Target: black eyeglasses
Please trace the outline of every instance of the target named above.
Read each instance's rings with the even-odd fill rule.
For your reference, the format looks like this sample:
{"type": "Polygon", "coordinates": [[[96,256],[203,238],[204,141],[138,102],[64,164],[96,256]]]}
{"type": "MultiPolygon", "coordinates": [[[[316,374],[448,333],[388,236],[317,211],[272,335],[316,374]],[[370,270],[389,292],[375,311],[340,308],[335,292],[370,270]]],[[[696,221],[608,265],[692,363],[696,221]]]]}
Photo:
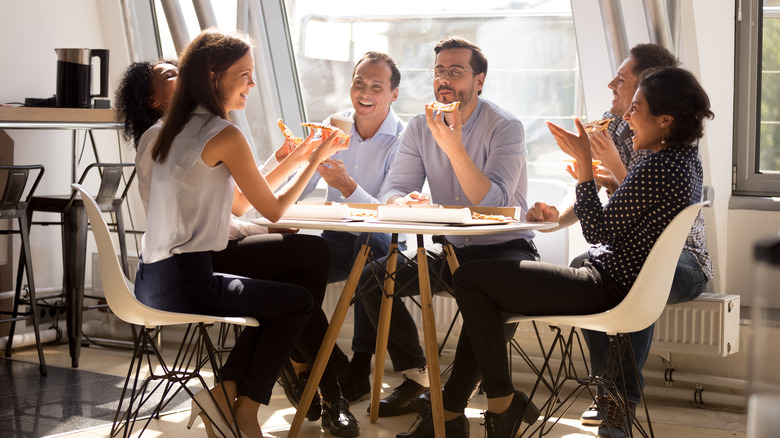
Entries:
{"type": "Polygon", "coordinates": [[[469,73],[476,74],[476,71],[468,70],[460,67],[452,66],[448,68],[440,67],[430,67],[430,73],[433,79],[449,78],[451,80],[456,81],[462,78],[467,72],[469,73]]]}

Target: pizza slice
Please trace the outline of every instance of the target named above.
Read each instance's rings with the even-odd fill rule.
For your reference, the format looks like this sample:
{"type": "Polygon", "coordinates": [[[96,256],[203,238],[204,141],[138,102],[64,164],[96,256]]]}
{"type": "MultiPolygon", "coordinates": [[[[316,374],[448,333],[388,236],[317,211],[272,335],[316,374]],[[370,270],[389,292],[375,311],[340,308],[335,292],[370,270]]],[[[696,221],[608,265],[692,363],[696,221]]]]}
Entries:
{"type": "Polygon", "coordinates": [[[323,138],[327,134],[333,133],[334,132],[338,134],[337,140],[347,140],[350,136],[342,131],[342,130],[335,126],[330,124],[311,122],[302,122],[301,125],[308,128],[318,130],[316,129],[322,130],[323,134],[323,138]]]}
{"type": "Polygon", "coordinates": [[[438,101],[434,101],[425,105],[426,107],[432,109],[436,111],[447,112],[454,112],[459,106],[460,102],[456,101],[448,104],[442,103],[438,101]]]}
{"type": "Polygon", "coordinates": [[[600,119],[589,122],[583,123],[583,126],[586,132],[586,133],[597,132],[601,132],[607,130],[608,127],[612,120],[611,118],[603,118],[605,119],[600,119]]]}
{"type": "Polygon", "coordinates": [[[498,215],[484,214],[476,212],[472,212],[472,219],[479,220],[489,220],[501,222],[508,220],[509,218],[503,215],[498,215]]]}
{"type": "Polygon", "coordinates": [[[299,146],[303,142],[303,138],[294,136],[291,130],[286,126],[281,118],[276,121],[281,131],[285,138],[291,140],[295,146],[299,146]]]}

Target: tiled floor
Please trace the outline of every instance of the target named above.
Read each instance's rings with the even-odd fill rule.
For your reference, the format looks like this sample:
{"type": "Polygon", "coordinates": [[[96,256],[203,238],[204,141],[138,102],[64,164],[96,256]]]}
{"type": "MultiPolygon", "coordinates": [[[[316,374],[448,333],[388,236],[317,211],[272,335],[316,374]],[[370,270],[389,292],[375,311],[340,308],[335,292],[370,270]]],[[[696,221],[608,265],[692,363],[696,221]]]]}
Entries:
{"type": "MultiPolygon", "coordinates": [[[[94,347],[83,348],[79,370],[97,373],[70,373],[67,345],[47,347],[45,353],[50,375],[44,380],[37,377],[37,355],[34,349],[25,349],[15,352],[12,359],[36,364],[25,368],[26,379],[19,374],[10,375],[8,362],[0,358],[0,412],[0,437],[66,436],[70,438],[91,438],[108,436],[115,402],[119,397],[122,379],[127,371],[129,352],[94,347]],[[38,408],[18,409],[19,403],[9,403],[10,392],[15,386],[17,393],[14,397],[33,399],[30,403],[38,408]],[[63,402],[51,403],[52,398],[44,390],[62,384],[59,395],[67,394],[68,404],[63,402]],[[50,417],[59,419],[55,425],[34,415],[42,409],[57,409],[50,417]],[[77,407],[73,409],[64,409],[65,405],[77,407]],[[18,382],[24,382],[23,388],[19,388],[18,382]],[[69,429],[70,433],[59,433],[69,429]],[[31,421],[38,423],[33,427],[31,421]]],[[[656,437],[709,437],[744,437],[745,415],[740,413],[700,409],[651,401],[650,406],[654,432],[656,437]]],[[[187,430],[186,425],[189,416],[188,403],[184,401],[171,410],[178,411],[151,422],[149,429],[144,432],[145,437],[173,437],[206,436],[201,421],[196,421],[197,429],[187,430]]],[[[265,437],[285,437],[295,412],[286,399],[281,388],[277,385],[270,406],[261,408],[260,419],[265,437]]],[[[380,418],[377,423],[370,423],[366,411],[368,400],[354,405],[352,410],[360,422],[362,438],[392,438],[399,432],[407,431],[416,418],[413,414],[392,418],[380,418]]],[[[580,399],[548,436],[574,438],[596,436],[596,427],[581,427],[577,416],[589,405],[588,400],[580,399]]],[[[471,436],[479,437],[484,435],[480,413],[485,406],[484,396],[476,394],[467,413],[471,426],[471,436]]],[[[331,436],[321,430],[319,422],[305,422],[299,437],[304,438],[331,436]]],[[[400,377],[386,372],[384,391],[389,391],[400,382],[400,377]]]]}

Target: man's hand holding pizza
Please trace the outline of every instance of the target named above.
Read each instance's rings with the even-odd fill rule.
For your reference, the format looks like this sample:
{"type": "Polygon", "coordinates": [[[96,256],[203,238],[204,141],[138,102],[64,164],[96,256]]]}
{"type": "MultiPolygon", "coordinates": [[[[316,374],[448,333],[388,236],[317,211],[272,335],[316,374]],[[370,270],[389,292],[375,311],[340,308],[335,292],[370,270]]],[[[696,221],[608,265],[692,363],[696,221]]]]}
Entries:
{"type": "Polygon", "coordinates": [[[442,111],[437,111],[430,105],[426,105],[425,109],[426,121],[434,139],[439,146],[448,156],[457,151],[464,149],[462,142],[462,123],[459,110],[455,109],[456,110],[448,112],[442,111]],[[452,123],[449,126],[445,118],[445,113],[452,123]]]}

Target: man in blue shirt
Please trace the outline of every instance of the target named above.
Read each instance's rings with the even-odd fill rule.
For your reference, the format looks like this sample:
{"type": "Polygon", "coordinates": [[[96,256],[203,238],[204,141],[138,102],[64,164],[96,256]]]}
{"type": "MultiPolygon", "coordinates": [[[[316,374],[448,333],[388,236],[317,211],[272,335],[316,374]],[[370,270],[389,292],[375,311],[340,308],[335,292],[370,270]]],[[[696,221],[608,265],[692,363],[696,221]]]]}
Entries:
{"type": "MultiPolygon", "coordinates": [[[[401,73],[392,58],[381,52],[369,51],[354,66],[350,95],[353,108],[339,113],[355,121],[352,125],[350,147],[337,153],[320,165],[301,195],[301,200],[312,192],[321,178],[328,184],[326,201],[356,203],[379,203],[377,196],[399,146],[399,135],[406,125],[395,114],[390,105],[398,98],[401,73]]],[[[351,403],[366,399],[371,391],[369,378],[371,354],[364,351],[373,351],[376,333],[366,314],[361,301],[356,301],[354,308],[353,364],[349,365],[346,356],[337,348],[333,349],[344,397],[351,403]]],[[[330,245],[334,257],[328,282],[342,281],[347,278],[355,259],[363,244],[368,244],[374,256],[380,258],[388,254],[390,236],[382,233],[356,233],[332,231],[323,231],[321,235],[330,245]]]]}
{"type": "MultiPolygon", "coordinates": [[[[527,168],[524,129],[517,117],[480,97],[487,71],[487,60],[479,47],[467,40],[457,37],[449,37],[435,45],[435,62],[432,72],[435,97],[441,103],[461,102],[459,108],[444,119],[443,114],[426,107],[425,113],[415,116],[401,135],[401,145],[380,192],[378,200],[393,204],[409,204],[428,203],[463,206],[517,206],[526,211],[527,168]],[[420,193],[426,178],[431,191],[430,196],[420,193]]],[[[396,298],[393,305],[388,351],[396,371],[404,373],[405,381],[390,396],[380,401],[379,416],[401,415],[412,410],[411,401],[427,389],[426,359],[419,342],[417,328],[403,302],[396,298]]],[[[433,253],[441,253],[443,243],[453,243],[458,261],[498,258],[517,260],[539,260],[532,242],[532,231],[483,236],[434,236],[434,244],[428,250],[433,253]]],[[[416,267],[400,267],[396,274],[396,284],[411,284],[402,295],[418,294],[416,267]]],[[[381,300],[381,287],[363,296],[363,303],[371,321],[376,328],[381,300]]],[[[465,362],[472,380],[458,384],[467,394],[463,403],[481,378],[474,357],[465,362]]],[[[369,290],[378,281],[372,274],[372,266],[367,266],[360,280],[360,290],[369,290]]],[[[429,257],[430,270],[444,272],[444,282],[452,284],[449,269],[440,269],[445,261],[429,257]]],[[[457,436],[447,422],[447,436],[457,436]]],[[[433,291],[439,286],[432,284],[433,291]]]]}

